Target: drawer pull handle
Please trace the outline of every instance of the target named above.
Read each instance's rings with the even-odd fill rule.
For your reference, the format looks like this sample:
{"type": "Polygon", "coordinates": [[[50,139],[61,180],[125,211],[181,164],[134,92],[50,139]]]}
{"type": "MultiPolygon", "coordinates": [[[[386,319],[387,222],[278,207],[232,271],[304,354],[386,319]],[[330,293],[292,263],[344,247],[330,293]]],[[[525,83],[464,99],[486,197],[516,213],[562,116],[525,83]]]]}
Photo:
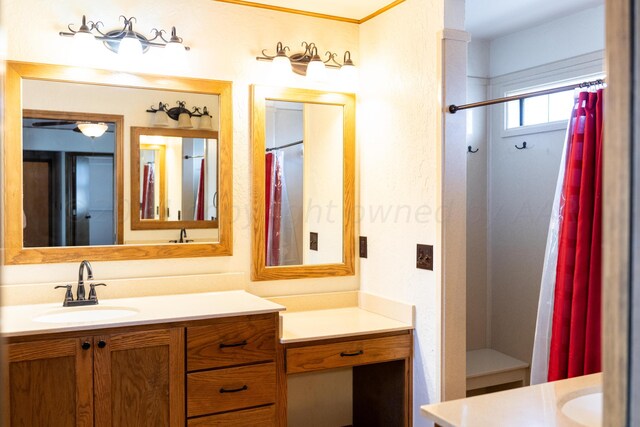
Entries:
{"type": "Polygon", "coordinates": [[[247,345],[247,340],[244,340],[238,343],[229,344],[221,343],[219,346],[220,349],[227,348],[239,347],[247,345]]]}
{"type": "Polygon", "coordinates": [[[244,387],[234,389],[230,389],[220,388],[219,392],[222,393],[234,393],[244,391],[248,389],[248,386],[246,385],[242,386],[244,387]]]}
{"type": "Polygon", "coordinates": [[[364,351],[362,350],[358,350],[360,351],[350,353],[346,352],[341,352],[340,355],[342,357],[351,357],[358,356],[364,354],[364,351]]]}

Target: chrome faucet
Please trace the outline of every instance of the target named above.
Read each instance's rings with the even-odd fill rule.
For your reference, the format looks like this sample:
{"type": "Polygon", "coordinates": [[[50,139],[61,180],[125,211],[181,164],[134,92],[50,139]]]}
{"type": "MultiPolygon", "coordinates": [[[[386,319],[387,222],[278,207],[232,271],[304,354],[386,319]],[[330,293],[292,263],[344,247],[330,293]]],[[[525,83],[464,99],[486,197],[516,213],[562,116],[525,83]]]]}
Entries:
{"type": "Polygon", "coordinates": [[[63,302],[63,307],[74,306],[95,305],[99,303],[95,289],[96,286],[106,286],[106,284],[100,283],[98,284],[90,283],[90,290],[88,300],[85,296],[84,275],[85,266],[87,270],[87,280],[93,280],[93,273],[91,265],[88,261],[84,260],[80,263],[77,287],[77,296],[74,301],[72,290],[72,285],[64,285],[54,287],[56,288],[65,288],[66,290],[63,302]]]}

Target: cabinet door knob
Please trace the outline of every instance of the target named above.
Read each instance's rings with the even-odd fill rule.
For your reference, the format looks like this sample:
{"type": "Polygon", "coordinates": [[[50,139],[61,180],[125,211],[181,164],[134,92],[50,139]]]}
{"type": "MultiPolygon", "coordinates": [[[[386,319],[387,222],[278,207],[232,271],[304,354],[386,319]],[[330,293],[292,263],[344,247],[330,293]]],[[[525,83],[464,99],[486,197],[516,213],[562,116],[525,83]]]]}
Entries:
{"type": "Polygon", "coordinates": [[[106,346],[106,342],[104,340],[100,340],[98,343],[98,347],[101,348],[107,347],[106,346]]]}
{"type": "Polygon", "coordinates": [[[82,343],[81,347],[83,350],[87,350],[90,349],[91,345],[90,342],[86,341],[82,343]]]}

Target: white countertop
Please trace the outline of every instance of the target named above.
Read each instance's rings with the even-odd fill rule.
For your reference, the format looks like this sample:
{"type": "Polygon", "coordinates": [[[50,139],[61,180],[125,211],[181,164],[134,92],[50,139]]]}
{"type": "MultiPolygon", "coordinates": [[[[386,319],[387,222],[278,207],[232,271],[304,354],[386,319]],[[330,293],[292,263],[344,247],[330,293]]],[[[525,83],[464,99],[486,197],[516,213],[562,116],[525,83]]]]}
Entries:
{"type": "Polygon", "coordinates": [[[281,343],[289,343],[309,341],[387,332],[414,329],[412,324],[400,321],[357,307],[342,308],[280,313],[282,330],[281,335],[281,343]]]}
{"type": "Polygon", "coordinates": [[[102,328],[129,326],[158,323],[267,313],[282,311],[285,307],[243,291],[226,291],[222,292],[213,292],[112,299],[100,300],[97,306],[72,307],[62,308],[62,302],[55,303],[7,306],[2,307],[1,333],[6,337],[46,333],[90,330],[102,328]],[[32,320],[35,316],[63,310],[86,310],[93,308],[101,309],[116,308],[130,308],[136,311],[132,316],[88,322],[60,323],[45,323],[32,320]]]}
{"type": "Polygon", "coordinates": [[[481,427],[490,426],[549,427],[571,427],[581,425],[564,415],[561,410],[562,404],[571,398],[596,391],[601,390],[602,380],[602,374],[591,375],[510,390],[440,403],[421,406],[422,415],[444,427],[481,427]]]}

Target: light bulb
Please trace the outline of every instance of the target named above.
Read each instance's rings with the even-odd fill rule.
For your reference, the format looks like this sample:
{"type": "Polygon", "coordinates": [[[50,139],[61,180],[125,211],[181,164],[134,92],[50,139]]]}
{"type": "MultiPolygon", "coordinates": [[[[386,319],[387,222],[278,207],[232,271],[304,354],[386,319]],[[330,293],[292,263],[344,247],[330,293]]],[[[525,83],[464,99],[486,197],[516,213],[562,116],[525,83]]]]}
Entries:
{"type": "Polygon", "coordinates": [[[354,65],[344,64],[340,69],[340,76],[345,84],[354,85],[357,83],[358,75],[358,70],[354,65]]]}
{"type": "Polygon", "coordinates": [[[181,112],[179,115],[178,124],[178,128],[186,129],[194,127],[193,126],[191,120],[191,116],[186,112],[181,112]]]}
{"type": "Polygon", "coordinates": [[[168,43],[167,43],[165,47],[166,54],[170,56],[170,58],[175,59],[180,58],[185,52],[185,48],[183,44],[179,42],[176,42],[172,41],[168,43]]]}
{"type": "Polygon", "coordinates": [[[142,55],[143,51],[142,45],[139,39],[133,35],[127,35],[123,38],[122,38],[119,45],[118,54],[125,58],[129,60],[134,59],[142,55]]]}
{"type": "Polygon", "coordinates": [[[306,72],[306,75],[310,80],[320,82],[326,80],[326,72],[325,65],[320,59],[316,60],[314,59],[309,62],[306,72]]]}
{"type": "Polygon", "coordinates": [[[94,35],[89,32],[81,31],[77,31],[73,37],[73,44],[75,45],[75,49],[79,52],[85,54],[92,51],[95,44],[95,39],[94,35]]]}
{"type": "Polygon", "coordinates": [[[274,77],[283,77],[288,75],[291,71],[291,63],[288,57],[284,56],[277,56],[273,59],[271,67],[271,72],[274,77]]]}

